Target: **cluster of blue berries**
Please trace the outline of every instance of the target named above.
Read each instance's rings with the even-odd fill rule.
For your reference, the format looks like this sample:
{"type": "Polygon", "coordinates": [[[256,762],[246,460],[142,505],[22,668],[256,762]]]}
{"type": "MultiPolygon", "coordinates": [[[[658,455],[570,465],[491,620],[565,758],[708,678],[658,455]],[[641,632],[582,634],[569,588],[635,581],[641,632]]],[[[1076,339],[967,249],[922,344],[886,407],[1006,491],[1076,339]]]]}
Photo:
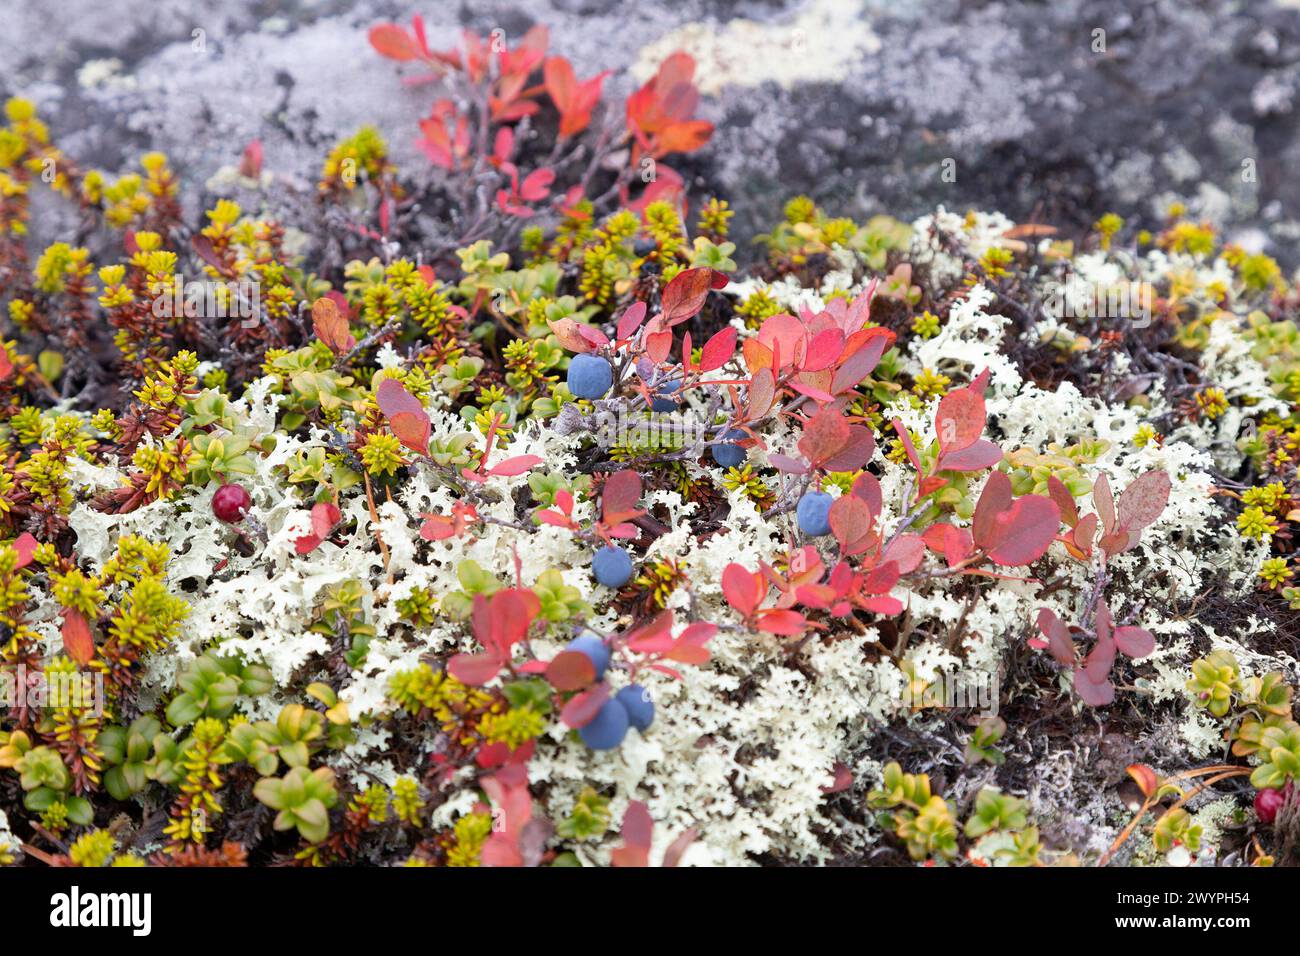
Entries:
{"type": "MultiPolygon", "coordinates": [[[[643,733],[652,724],[655,712],[654,705],[647,690],[639,684],[628,684],[607,700],[591,721],[579,729],[579,737],[592,750],[607,750],[620,746],[630,726],[643,733]]],[[[596,635],[588,633],[580,636],[569,643],[565,650],[582,653],[590,659],[596,672],[596,681],[602,681],[610,660],[610,652],[604,641],[596,635]]]]}

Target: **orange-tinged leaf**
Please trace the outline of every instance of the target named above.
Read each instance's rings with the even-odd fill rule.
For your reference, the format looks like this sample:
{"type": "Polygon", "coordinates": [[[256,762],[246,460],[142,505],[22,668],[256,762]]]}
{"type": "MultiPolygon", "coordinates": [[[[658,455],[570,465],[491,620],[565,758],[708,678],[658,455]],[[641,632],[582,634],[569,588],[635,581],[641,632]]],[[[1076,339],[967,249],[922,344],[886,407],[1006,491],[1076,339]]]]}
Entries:
{"type": "Polygon", "coordinates": [[[1135,782],[1144,796],[1150,798],[1158,791],[1160,779],[1152,768],[1144,764],[1131,764],[1126,769],[1128,774],[1135,782]]]}
{"type": "Polygon", "coordinates": [[[350,333],[347,319],[333,299],[321,296],[312,306],[313,329],[318,338],[338,356],[351,350],[356,345],[356,340],[350,333]]]}
{"type": "Polygon", "coordinates": [[[556,655],[548,664],[545,674],[547,680],[558,690],[564,692],[580,690],[590,685],[595,679],[596,674],[594,665],[590,657],[579,651],[571,651],[565,650],[556,655]]]}
{"type": "Polygon", "coordinates": [[[382,56],[401,61],[413,60],[419,58],[420,52],[415,40],[401,27],[392,23],[384,23],[372,27],[369,32],[369,41],[374,49],[382,56]]]}
{"type": "Polygon", "coordinates": [[[61,630],[64,648],[70,657],[80,665],[85,666],[92,660],[95,651],[93,638],[86,618],[80,611],[73,609],[64,609],[62,613],[64,619],[61,630]]]}
{"type": "Polygon", "coordinates": [[[747,413],[748,419],[752,421],[762,418],[770,410],[775,397],[775,378],[770,368],[762,368],[754,373],[749,384],[747,413]]]}
{"type": "Polygon", "coordinates": [[[410,412],[400,412],[389,418],[389,425],[394,435],[405,446],[421,454],[427,454],[431,428],[431,423],[426,413],[422,411],[418,413],[410,412]]]}
{"type": "Polygon", "coordinates": [[[692,268],[678,273],[665,287],[662,297],[662,312],[665,320],[672,325],[690,318],[700,311],[711,288],[714,270],[707,268],[692,268]]]}

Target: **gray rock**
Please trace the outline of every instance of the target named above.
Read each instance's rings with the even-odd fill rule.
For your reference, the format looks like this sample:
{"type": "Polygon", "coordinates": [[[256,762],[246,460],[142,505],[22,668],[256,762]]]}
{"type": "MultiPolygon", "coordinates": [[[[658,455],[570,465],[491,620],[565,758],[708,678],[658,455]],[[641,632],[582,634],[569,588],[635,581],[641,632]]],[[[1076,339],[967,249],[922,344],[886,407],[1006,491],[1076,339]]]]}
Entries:
{"type": "MultiPolygon", "coordinates": [[[[624,94],[662,46],[681,35],[715,58],[703,64],[710,92],[701,109],[719,128],[708,148],[675,164],[702,192],[723,195],[737,208],[736,233],[744,237],[772,221],[790,193],[807,192],[836,214],[913,216],[935,206],[998,208],[1017,219],[1047,221],[1078,232],[1105,210],[1153,220],[1173,196],[1232,231],[1247,228],[1266,237],[1266,249],[1292,265],[1300,191],[1287,171],[1300,164],[1295,98],[1300,22],[1296,4],[1223,0],[1074,0],[986,4],[955,0],[777,0],[614,3],[609,0],[482,0],[425,12],[433,46],[451,46],[463,26],[517,37],[534,22],[552,27],[552,48],[574,60],[581,76],[606,68],[625,71],[606,88],[624,94]]],[[[367,122],[382,129],[404,171],[423,174],[428,164],[414,147],[416,124],[431,100],[429,87],[403,87],[396,66],[370,50],[364,31],[378,20],[405,20],[415,6],[383,0],[305,0],[273,5],[255,0],[129,2],[4,0],[0,89],[37,98],[60,143],[81,162],[120,173],[148,148],[167,151],[187,184],[186,203],[193,212],[205,182],[256,137],[263,141],[269,169],[310,179],[330,144],[367,122]]],[[[60,221],[58,215],[38,222],[37,240],[60,221]]]]}

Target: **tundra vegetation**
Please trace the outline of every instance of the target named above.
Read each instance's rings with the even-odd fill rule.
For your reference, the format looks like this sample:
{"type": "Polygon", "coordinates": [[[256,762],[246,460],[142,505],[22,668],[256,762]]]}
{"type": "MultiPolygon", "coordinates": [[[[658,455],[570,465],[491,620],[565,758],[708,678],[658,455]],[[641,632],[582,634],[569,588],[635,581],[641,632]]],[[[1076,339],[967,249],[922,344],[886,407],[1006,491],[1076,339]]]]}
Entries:
{"type": "Polygon", "coordinates": [[[673,54],[621,103],[552,49],[540,26],[510,45],[468,33],[454,50],[431,50],[419,17],[370,29],[367,71],[429,90],[429,113],[402,130],[361,129],[329,150],[308,193],[248,143],[222,194],[192,223],[166,156],[151,152],[120,177],[82,166],[54,143],[33,102],[9,100],[0,134],[0,690],[0,862],[70,866],[880,864],[992,866],[1296,863],[1300,827],[1294,538],[1300,515],[1300,294],[1270,257],[1233,246],[1175,206],[1164,223],[1130,224],[1109,213],[1076,235],[978,210],[854,222],[797,195],[765,235],[731,237],[731,208],[682,172],[711,139],[689,55],[673,54]],[[69,240],[29,249],[33,194],[46,189],[80,212],[82,227],[69,240]],[[384,136],[416,136],[429,168],[395,169],[384,136]]]}

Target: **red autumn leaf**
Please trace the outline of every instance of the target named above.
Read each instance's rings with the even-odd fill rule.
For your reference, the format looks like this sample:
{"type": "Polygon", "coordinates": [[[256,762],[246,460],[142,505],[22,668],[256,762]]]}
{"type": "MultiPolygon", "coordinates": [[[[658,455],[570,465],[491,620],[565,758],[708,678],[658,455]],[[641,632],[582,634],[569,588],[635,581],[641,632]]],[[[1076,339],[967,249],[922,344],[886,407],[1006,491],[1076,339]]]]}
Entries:
{"type": "Polygon", "coordinates": [[[923,560],[925,551],[925,543],[920,535],[909,533],[904,533],[896,536],[885,549],[880,559],[882,563],[896,563],[900,574],[908,574],[915,570],[923,560]]]}
{"type": "Polygon", "coordinates": [[[673,334],[666,321],[662,316],[656,316],[647,325],[642,339],[646,354],[653,361],[657,363],[665,361],[671,352],[673,341],[673,334]]]}
{"type": "Polygon", "coordinates": [[[80,611],[73,609],[62,610],[63,620],[61,631],[64,649],[73,660],[83,666],[89,663],[94,655],[94,642],[87,619],[80,611]]]}
{"type": "Polygon", "coordinates": [[[1074,687],[1080,698],[1092,706],[1106,706],[1113,702],[1115,690],[1108,676],[1104,676],[1098,681],[1094,681],[1087,673],[1084,668],[1076,668],[1073,673],[1074,687]]]}
{"type": "Polygon", "coordinates": [[[322,540],[326,538],[341,519],[341,512],[339,508],[330,502],[316,503],[311,510],[311,518],[313,533],[322,540]]]}
{"type": "Polygon", "coordinates": [[[405,412],[396,413],[389,418],[390,429],[403,445],[421,454],[427,454],[431,430],[431,423],[427,414],[421,410],[419,413],[405,412]]]}
{"type": "Polygon", "coordinates": [[[1116,656],[1116,647],[1113,641],[1108,638],[1104,640],[1098,640],[1081,665],[1075,668],[1076,682],[1079,674],[1083,674],[1087,681],[1094,685],[1109,684],[1109,675],[1116,656]]]}
{"type": "Polygon", "coordinates": [[[429,515],[421,526],[419,534],[422,539],[432,542],[442,540],[453,537],[456,533],[453,519],[438,515],[429,515]]]}
{"type": "Polygon", "coordinates": [[[568,137],[579,133],[589,125],[592,111],[599,100],[602,86],[610,71],[605,71],[590,79],[578,82],[569,61],[562,57],[551,57],[545,61],[543,69],[544,82],[548,93],[561,116],[559,133],[561,137],[568,137]]]}
{"type": "Polygon", "coordinates": [[[684,270],[676,275],[664,289],[662,297],[662,311],[665,321],[670,325],[674,325],[695,315],[700,311],[712,286],[714,270],[702,267],[684,270]]]}
{"type": "Polygon", "coordinates": [[[862,345],[841,361],[832,378],[831,392],[838,394],[858,386],[878,365],[885,352],[893,344],[895,337],[894,333],[885,329],[872,329],[864,336],[862,345]]]}
{"type": "Polygon", "coordinates": [[[1113,639],[1119,650],[1128,656],[1135,659],[1145,657],[1152,653],[1155,648],[1154,636],[1144,628],[1133,626],[1116,627],[1113,633],[1113,639]]]}
{"type": "Polygon", "coordinates": [[[820,405],[825,405],[834,401],[834,396],[828,392],[816,387],[797,380],[791,380],[788,384],[797,393],[811,398],[820,405]]]}
{"type": "Polygon", "coordinates": [[[1165,470],[1152,470],[1138,477],[1121,492],[1116,502],[1118,525],[1129,532],[1137,532],[1154,522],[1162,512],[1167,504],[1171,488],[1171,479],[1165,470]]]}
{"type": "Polygon", "coordinates": [[[801,475],[809,473],[811,469],[803,460],[776,453],[770,453],[767,460],[771,466],[784,473],[801,475]]]}
{"type": "Polygon", "coordinates": [[[868,503],[854,494],[838,497],[831,505],[828,516],[832,533],[846,555],[862,553],[873,543],[875,537],[872,531],[874,516],[868,503]]]}
{"type": "Polygon", "coordinates": [[[910,463],[917,472],[921,474],[922,468],[920,459],[914,444],[908,431],[900,419],[893,419],[892,424],[903,446],[910,463]]]}
{"type": "Polygon", "coordinates": [[[414,39],[399,25],[391,23],[383,23],[372,27],[369,32],[369,41],[373,48],[382,56],[401,61],[408,61],[420,58],[420,50],[414,39]]]}
{"type": "Polygon", "coordinates": [[[334,354],[340,355],[349,351],[356,345],[356,339],[350,334],[347,319],[333,299],[321,296],[313,305],[312,310],[313,328],[316,335],[334,354]]]}
{"type": "Polygon", "coordinates": [[[836,454],[848,441],[850,436],[849,423],[839,411],[832,407],[825,407],[812,416],[804,425],[802,435],[798,442],[798,448],[815,467],[836,454]]]}
{"type": "Polygon", "coordinates": [[[6,349],[0,344],[0,381],[7,380],[12,373],[14,367],[6,349]]]}
{"type": "Polygon", "coordinates": [[[996,563],[1005,566],[1021,566],[1029,564],[1042,556],[1055,538],[1060,526],[1060,514],[1056,504],[1046,497],[1035,495],[1025,495],[1015,501],[1009,510],[998,516],[999,531],[996,536],[997,543],[987,550],[988,557],[996,563]]]}
{"type": "Polygon", "coordinates": [[[845,342],[844,332],[836,326],[824,329],[812,337],[801,365],[801,370],[805,372],[815,372],[824,370],[836,363],[842,353],[845,342]]]}
{"type": "Polygon", "coordinates": [[[571,698],[561,710],[561,720],[565,725],[575,729],[581,728],[594,719],[609,697],[609,685],[601,682],[571,698]]]}
{"type": "Polygon", "coordinates": [[[724,569],[721,579],[722,591],[728,602],[742,617],[749,618],[754,614],[766,593],[767,587],[761,576],[751,572],[741,565],[733,562],[724,569]]]}
{"type": "Polygon", "coordinates": [[[966,388],[952,390],[940,400],[935,421],[937,435],[941,450],[945,453],[959,451],[972,445],[981,437],[985,426],[986,412],[983,396],[966,388]]]}
{"type": "Polygon", "coordinates": [[[449,661],[447,667],[448,673],[462,683],[471,686],[481,686],[491,680],[501,671],[502,661],[495,654],[473,654],[461,653],[453,656],[449,661]]]}
{"type": "Polygon", "coordinates": [[[1054,475],[1050,475],[1047,483],[1049,495],[1058,506],[1064,523],[1073,528],[1078,524],[1079,516],[1077,505],[1073,496],[1065,485],[1054,475]]]}
{"type": "Polygon", "coordinates": [[[636,506],[642,492],[642,484],[640,476],[635,470],[628,469],[608,475],[602,490],[602,514],[606,523],[615,523],[626,520],[629,516],[637,513],[636,506]]]}
{"type": "Polygon", "coordinates": [[[964,472],[979,471],[992,467],[1003,459],[1003,451],[996,443],[983,439],[979,439],[971,445],[963,449],[947,452],[941,455],[937,463],[937,469],[964,472]]]}
{"type": "Polygon", "coordinates": [[[712,371],[723,366],[734,354],[738,333],[736,328],[727,326],[710,337],[703,347],[701,357],[701,372],[707,372],[712,371]]]}
{"type": "Polygon", "coordinates": [[[661,611],[648,621],[638,626],[624,638],[629,647],[635,644],[639,647],[644,642],[653,641],[662,636],[666,635],[670,637],[673,624],[674,614],[670,608],[661,611]]]}
{"type": "Polygon", "coordinates": [[[616,337],[620,340],[630,339],[644,320],[647,312],[647,308],[645,302],[637,301],[630,306],[619,319],[616,330],[616,337]]]}
{"type": "Polygon", "coordinates": [[[748,393],[747,418],[752,421],[762,418],[770,409],[775,398],[775,376],[770,368],[761,368],[753,374],[748,387],[748,393]]]}
{"type": "Polygon", "coordinates": [[[30,532],[24,532],[15,539],[11,545],[17,553],[16,569],[21,569],[32,562],[36,548],[39,547],[39,543],[30,532]]]}
{"type": "Polygon", "coordinates": [[[341,511],[331,503],[316,503],[310,511],[312,532],[297,538],[295,542],[295,549],[297,554],[305,554],[311,552],[325,540],[341,519],[341,511]]]}
{"type": "Polygon", "coordinates": [[[191,246],[194,252],[207,264],[223,276],[233,278],[235,274],[231,267],[216,250],[215,246],[210,238],[201,234],[196,234],[191,237],[191,246]]]}
{"type": "Polygon", "coordinates": [[[487,470],[487,475],[510,477],[522,474],[544,461],[541,457],[534,455],[522,455],[506,459],[487,470]]]}
{"type": "Polygon", "coordinates": [[[869,473],[864,473],[855,480],[851,493],[867,502],[874,514],[880,514],[882,510],[883,496],[879,480],[869,473]]]}
{"type": "Polygon", "coordinates": [[[596,673],[591,658],[579,651],[566,651],[559,652],[548,664],[545,674],[547,680],[558,690],[563,692],[580,690],[591,684],[595,679],[596,673]]]}
{"type": "Polygon", "coordinates": [[[677,638],[667,655],[668,659],[698,666],[707,662],[712,655],[705,645],[714,637],[718,630],[717,625],[701,621],[689,625],[677,638]]]}
{"type": "Polygon", "coordinates": [[[427,454],[431,424],[428,415],[420,401],[416,398],[396,379],[384,378],[375,390],[376,401],[382,413],[388,418],[390,429],[403,445],[422,454],[427,454]]]}
{"type": "Polygon", "coordinates": [[[852,786],[853,778],[851,769],[841,762],[837,761],[832,766],[832,784],[824,785],[820,788],[823,793],[832,794],[846,791],[852,786]]]}
{"type": "Polygon", "coordinates": [[[1056,661],[1064,666],[1071,666],[1075,660],[1074,644],[1069,630],[1049,608],[1043,608],[1038,612],[1037,626],[1046,638],[1046,642],[1031,640],[1031,646],[1046,647],[1056,661]]]}
{"type": "Polygon", "coordinates": [[[759,331],[758,342],[773,353],[772,368],[777,369],[787,365],[801,366],[805,358],[808,341],[808,331],[803,322],[791,315],[784,313],[778,313],[765,319],[759,331]]]}
{"type": "Polygon", "coordinates": [[[1116,526],[1116,516],[1113,498],[1108,478],[1103,472],[1094,483],[1093,492],[1094,505],[1101,520],[1103,529],[1105,535],[1110,535],[1116,526]]]}
{"type": "Polygon", "coordinates": [[[1098,518],[1096,514],[1090,513],[1079,520],[1071,536],[1074,547],[1086,558],[1090,558],[1098,524],[1098,518]]]}
{"type": "Polygon", "coordinates": [[[1011,506],[1013,495],[1010,479],[1004,472],[994,471],[990,475],[982,491],[973,514],[971,530],[974,542],[978,547],[987,548],[996,543],[996,535],[998,531],[998,516],[1011,506]]]}
{"type": "Polygon", "coordinates": [[[698,830],[694,828],[689,828],[676,838],[666,849],[663,857],[662,866],[666,868],[672,868],[677,866],[692,842],[698,837],[698,830]]]}
{"type": "Polygon", "coordinates": [[[936,523],[927,528],[922,537],[927,547],[943,555],[949,567],[960,563],[970,557],[973,551],[973,542],[968,530],[943,523],[936,523]]]}
{"type": "Polygon", "coordinates": [[[854,424],[849,426],[849,437],[839,451],[821,463],[820,467],[827,472],[854,472],[865,466],[875,452],[875,439],[870,429],[862,425],[854,424]]]}
{"type": "Polygon", "coordinates": [[[755,624],[758,630],[783,636],[787,636],[802,633],[806,627],[806,619],[798,612],[788,609],[780,609],[761,612],[755,624]]]}
{"type": "Polygon", "coordinates": [[[621,833],[623,840],[623,845],[612,850],[610,858],[611,865],[617,867],[646,867],[648,863],[653,831],[653,822],[644,802],[634,800],[630,802],[624,816],[621,833]]]}

